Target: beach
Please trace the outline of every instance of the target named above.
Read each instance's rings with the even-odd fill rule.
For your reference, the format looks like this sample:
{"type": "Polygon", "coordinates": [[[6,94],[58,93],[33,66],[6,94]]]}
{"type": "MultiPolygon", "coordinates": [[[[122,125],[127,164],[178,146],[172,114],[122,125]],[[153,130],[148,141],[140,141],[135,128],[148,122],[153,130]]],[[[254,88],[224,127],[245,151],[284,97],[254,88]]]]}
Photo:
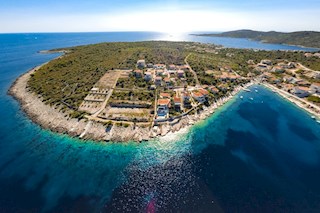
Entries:
{"type": "Polygon", "coordinates": [[[296,105],[300,108],[306,111],[312,115],[318,120],[320,119],[320,107],[316,105],[306,101],[298,97],[293,95],[274,86],[268,83],[264,82],[263,81],[262,85],[271,90],[274,92],[275,92],[285,99],[296,105]]]}

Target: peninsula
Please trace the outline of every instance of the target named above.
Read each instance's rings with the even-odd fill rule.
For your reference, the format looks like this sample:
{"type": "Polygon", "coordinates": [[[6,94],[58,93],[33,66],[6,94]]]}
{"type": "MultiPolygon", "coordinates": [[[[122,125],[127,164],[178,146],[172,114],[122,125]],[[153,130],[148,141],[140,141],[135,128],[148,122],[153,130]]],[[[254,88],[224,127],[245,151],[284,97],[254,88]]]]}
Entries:
{"type": "Polygon", "coordinates": [[[310,31],[302,31],[285,33],[281,32],[271,31],[267,32],[248,30],[235,30],[237,31],[232,31],[220,33],[202,34],[194,34],[200,36],[221,37],[244,38],[260,41],[266,43],[284,44],[316,48],[320,48],[320,32],[310,31]]]}
{"type": "Polygon", "coordinates": [[[170,132],[176,132],[193,124],[207,117],[241,90],[255,83],[262,83],[298,105],[318,117],[320,112],[320,72],[320,60],[319,53],[308,53],[296,51],[273,51],[234,49],[208,44],[183,42],[147,41],[149,42],[122,42],[106,43],[52,50],[48,52],[63,52],[63,55],[24,74],[15,81],[9,91],[21,104],[23,109],[33,121],[39,124],[44,128],[84,139],[90,139],[100,141],[141,141],[165,135],[170,132]]]}

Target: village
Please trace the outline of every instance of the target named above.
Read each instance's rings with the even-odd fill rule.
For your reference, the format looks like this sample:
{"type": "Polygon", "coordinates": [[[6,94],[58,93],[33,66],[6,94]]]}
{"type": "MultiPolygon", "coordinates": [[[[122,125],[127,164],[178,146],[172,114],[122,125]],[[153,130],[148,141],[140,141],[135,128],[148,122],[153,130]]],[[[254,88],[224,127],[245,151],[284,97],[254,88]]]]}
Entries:
{"type": "MultiPolygon", "coordinates": [[[[253,69],[256,72],[260,73],[259,78],[259,82],[263,83],[263,85],[267,87],[281,96],[312,114],[312,118],[317,119],[319,118],[320,110],[320,72],[308,68],[297,62],[290,62],[286,60],[280,60],[274,61],[265,59],[256,64],[251,60],[247,62],[253,69]]],[[[305,57],[317,57],[319,56],[307,53],[306,52],[305,57]]]]}
{"type": "MultiPolygon", "coordinates": [[[[34,103],[26,106],[33,113],[38,115],[39,107],[43,113],[37,118],[41,123],[58,132],[67,132],[71,135],[84,139],[92,139],[102,141],[143,141],[184,131],[196,123],[209,117],[241,91],[252,92],[250,86],[256,84],[261,84],[307,111],[318,121],[320,112],[320,91],[319,87],[320,75],[316,61],[320,59],[316,53],[286,52],[275,52],[225,49],[218,47],[193,44],[176,44],[175,48],[168,48],[168,44],[159,42],[161,52],[154,48],[154,43],[132,44],[125,45],[151,45],[150,49],[143,47],[145,51],[137,50],[124,53],[110,49],[107,54],[95,55],[80,66],[88,70],[84,71],[79,71],[77,64],[78,54],[71,61],[69,56],[62,57],[51,63],[58,63],[54,68],[61,67],[61,71],[52,72],[53,68],[45,64],[32,70],[25,78],[21,78],[18,88],[25,88],[19,97],[28,97],[28,103],[34,103]],[[56,80],[54,84],[50,81],[45,84],[40,83],[49,77],[56,80]],[[42,94],[42,100],[28,91],[32,90],[37,94],[42,94]],[[53,117],[51,104],[58,109],[53,117]],[[110,60],[106,60],[106,55],[114,54],[110,60]],[[56,91],[60,83],[65,88],[56,91]],[[123,54],[122,59],[117,60],[118,54],[123,54]],[[70,74],[69,70],[73,70],[78,75],[70,74]],[[100,64],[94,61],[99,57],[100,64]],[[41,72],[36,71],[43,68],[41,72]]],[[[245,102],[244,95],[237,97],[245,102]]],[[[103,46],[100,51],[109,50],[103,46]]],[[[96,51],[97,47],[93,47],[92,52],[96,51]]],[[[254,101],[251,97],[247,101],[254,101]]]]}
{"type": "Polygon", "coordinates": [[[289,62],[285,61],[277,62],[273,62],[270,60],[262,60],[261,62],[255,65],[250,61],[247,63],[251,64],[254,69],[261,72],[262,79],[269,83],[274,85],[278,88],[290,93],[300,98],[305,99],[318,105],[320,100],[320,85],[319,81],[320,77],[320,72],[312,70],[306,67],[299,63],[295,62],[289,62]]]}
{"type": "Polygon", "coordinates": [[[123,70],[117,69],[108,71],[93,87],[80,105],[79,110],[87,113],[88,120],[97,121],[107,125],[106,131],[110,130],[115,125],[124,127],[137,126],[147,128],[175,123],[182,118],[214,104],[219,100],[229,95],[236,88],[258,79],[275,88],[294,96],[299,101],[309,106],[314,105],[313,110],[318,111],[320,96],[320,84],[316,82],[320,77],[320,73],[316,71],[311,70],[296,62],[291,62],[284,60],[273,61],[265,59],[257,63],[250,59],[247,63],[257,75],[253,76],[249,73],[247,77],[240,76],[233,70],[227,67],[216,70],[206,70],[205,74],[212,77],[217,83],[213,85],[204,85],[200,84],[196,72],[194,72],[188,63],[179,65],[171,64],[155,64],[146,62],[143,58],[136,62],[136,69],[130,70],[123,70]]]}
{"type": "Polygon", "coordinates": [[[87,119],[109,124],[111,126],[114,124],[126,127],[134,125],[135,126],[150,127],[173,122],[199,109],[200,106],[209,106],[215,103],[219,99],[229,94],[236,86],[248,83],[251,79],[242,77],[231,70],[217,71],[212,71],[208,70],[207,73],[213,76],[220,82],[216,85],[200,85],[197,79],[197,75],[188,64],[177,65],[173,64],[151,64],[142,59],[137,61],[136,69],[132,70],[110,70],[96,83],[80,105],[79,110],[88,113],[87,119]]]}

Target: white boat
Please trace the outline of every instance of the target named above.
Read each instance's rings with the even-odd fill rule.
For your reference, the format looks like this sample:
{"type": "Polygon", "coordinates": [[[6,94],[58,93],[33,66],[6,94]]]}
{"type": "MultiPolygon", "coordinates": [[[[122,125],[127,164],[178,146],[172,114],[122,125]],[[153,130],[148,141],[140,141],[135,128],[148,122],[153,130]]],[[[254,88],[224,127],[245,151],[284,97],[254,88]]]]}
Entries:
{"type": "Polygon", "coordinates": [[[320,120],[317,120],[317,123],[320,123],[320,120]]]}
{"type": "Polygon", "coordinates": [[[311,116],[312,120],[313,119],[317,118],[315,116],[311,116]]]}
{"type": "Polygon", "coordinates": [[[258,90],[255,90],[255,92],[258,92],[258,90]]]}
{"type": "Polygon", "coordinates": [[[242,89],[247,92],[251,92],[251,90],[249,89],[242,89]]]}
{"type": "Polygon", "coordinates": [[[251,100],[253,100],[252,96],[250,99],[251,100]]]}
{"type": "Polygon", "coordinates": [[[241,99],[243,99],[243,96],[240,96],[241,99]]]}

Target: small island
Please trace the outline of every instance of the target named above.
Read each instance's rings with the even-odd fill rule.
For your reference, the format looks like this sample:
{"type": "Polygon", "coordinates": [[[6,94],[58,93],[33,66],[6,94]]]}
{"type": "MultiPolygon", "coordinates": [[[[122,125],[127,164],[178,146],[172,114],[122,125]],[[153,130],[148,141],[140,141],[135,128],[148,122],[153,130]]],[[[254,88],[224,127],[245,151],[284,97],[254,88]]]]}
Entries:
{"type": "Polygon", "coordinates": [[[225,48],[220,46],[190,42],[147,41],[149,42],[123,42],[105,43],[45,51],[64,53],[59,57],[33,69],[18,78],[11,87],[9,93],[19,100],[23,109],[33,121],[54,132],[65,133],[71,136],[98,141],[142,141],[172,133],[188,127],[209,116],[241,90],[249,91],[248,86],[258,83],[262,84],[278,93],[314,115],[317,119],[320,112],[320,71],[320,60],[319,53],[307,53],[299,51],[269,51],[225,48]]]}

